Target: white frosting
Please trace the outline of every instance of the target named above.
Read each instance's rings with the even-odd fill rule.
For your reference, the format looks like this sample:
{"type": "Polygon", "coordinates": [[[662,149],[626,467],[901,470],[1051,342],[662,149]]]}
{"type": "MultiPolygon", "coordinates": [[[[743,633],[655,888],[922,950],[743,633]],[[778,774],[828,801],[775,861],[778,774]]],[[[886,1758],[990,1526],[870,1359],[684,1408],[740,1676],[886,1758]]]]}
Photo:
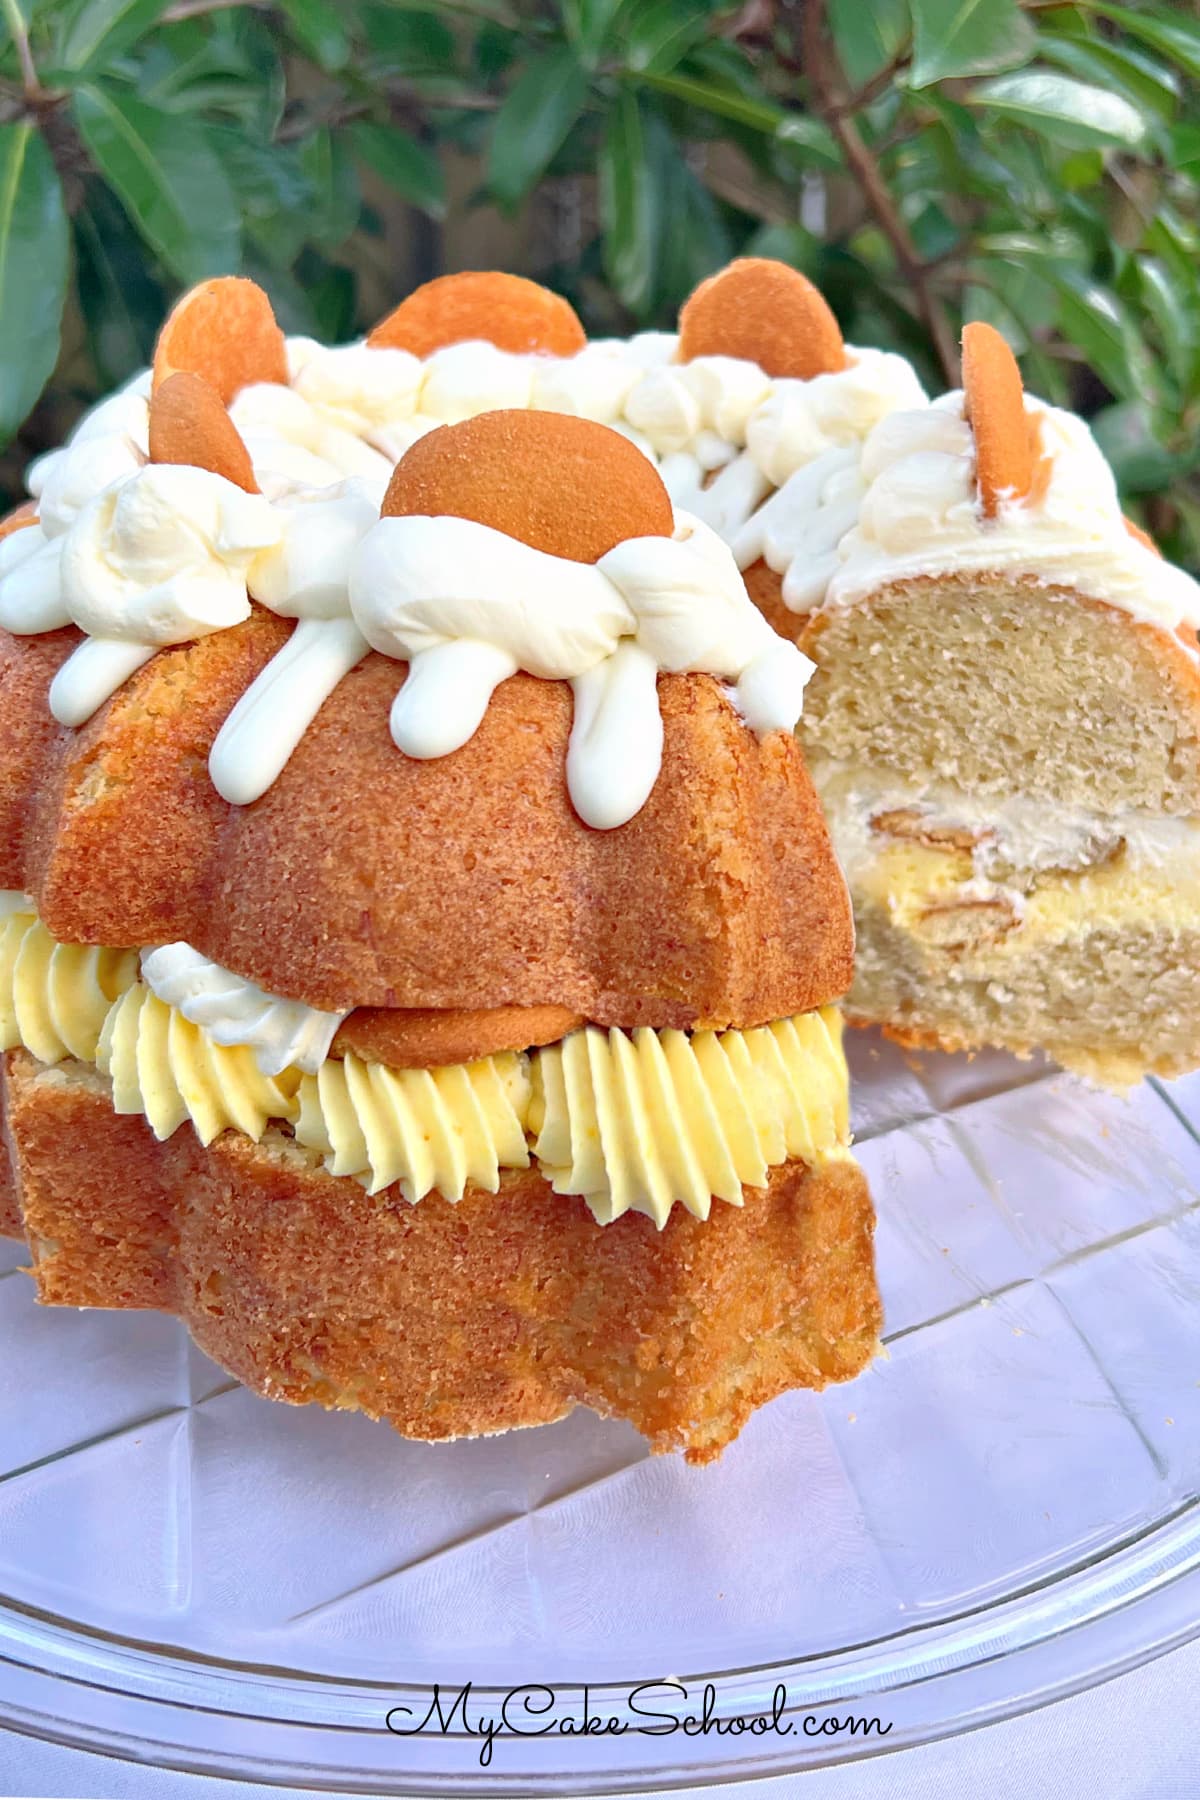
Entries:
{"type": "Polygon", "coordinates": [[[732,461],[745,446],[732,529],[736,530],[770,488],[831,447],[857,443],[890,409],[920,405],[924,394],[909,363],[892,353],[848,347],[846,368],[807,382],[769,379],[754,363],[716,355],[678,364],[675,334],[646,332],[628,340],[596,340],[568,358],[503,351],[486,341],[468,341],[441,348],[422,361],[400,350],[370,348],[363,342],[327,349],[305,339],[288,340],[292,389],[260,385],[242,390],[230,412],[247,443],[261,486],[273,496],[297,485],[319,486],[353,473],[373,478],[379,470],[356,457],[344,439],[349,435],[363,452],[395,460],[428,430],[492,410],[531,407],[582,416],[618,429],[656,462],[675,463],[671,494],[719,529],[721,500],[708,512],[694,503],[706,475],[732,461]]]}
{"type": "Polygon", "coordinates": [[[1036,498],[1003,500],[994,519],[984,518],[977,495],[974,436],[963,414],[963,395],[954,391],[921,411],[894,414],[875,429],[863,447],[862,468],[868,480],[856,527],[841,540],[839,568],[828,586],[827,605],[853,604],[892,581],[968,571],[999,571],[1068,587],[1169,631],[1183,624],[1200,625],[1200,585],[1139,542],[1125,527],[1114,476],[1084,421],[1027,395],[1026,410],[1040,418],[1042,451],[1051,459],[1048,479],[1036,498]]]}
{"type": "Polygon", "coordinates": [[[185,942],[177,942],[142,952],[142,976],[158,998],[201,1028],[220,1046],[250,1048],[263,1075],[274,1076],[291,1066],[313,1075],[329,1054],[337,1030],[346,1014],[324,1012],[305,1004],[270,995],[253,982],[216,964],[185,942]]]}
{"type": "Polygon", "coordinates": [[[778,379],[769,397],[757,410],[747,425],[747,442],[760,468],[774,485],[781,486],[793,472],[831,448],[860,443],[880,420],[896,410],[920,408],[925,402],[925,395],[911,365],[896,353],[847,347],[847,364],[843,370],[819,375],[809,380],[778,379]]]}
{"type": "Polygon", "coordinates": [[[568,785],[576,809],[587,823],[605,830],[628,820],[651,792],[661,761],[662,740],[655,678],[659,671],[708,671],[736,683],[734,700],[756,732],[795,728],[812,665],[795,648],[776,637],[750,602],[729,552],[707,527],[683,514],[672,538],[627,539],[591,565],[548,555],[471,520],[413,517],[383,519],[363,541],[350,572],[350,606],[356,624],[373,648],[411,664],[392,711],[392,734],[399,748],[418,759],[447,754],[474,735],[496,685],[518,670],[577,683],[575,724],[568,756],[568,785]]]}
{"type": "Polygon", "coordinates": [[[291,638],[234,708],[211,750],[211,778],[227,800],[247,805],[271,785],[325,699],[371,645],[410,664],[391,716],[396,743],[414,757],[446,754],[473,735],[497,684],[518,668],[576,685],[568,785],[582,817],[608,827],[633,815],[653,786],[662,757],[656,686],[659,671],[706,670],[736,684],[735,701],[756,731],[794,727],[810,665],[766,630],[717,536],[784,569],[788,603],[806,602],[831,562],[833,533],[848,521],[854,482],[823,481],[813,509],[786,479],[835,447],[841,458],[889,407],[922,399],[917,379],[900,357],[849,349],[847,369],[806,383],[773,381],[754,364],[717,355],[680,365],[673,333],[643,333],[629,340],[596,340],[570,358],[508,353],[482,341],[450,345],[421,360],[399,350],[287,340],[289,386],[255,383],[237,394],[229,411],[248,448],[262,493],[251,497],[199,469],[147,467],[149,372],[84,418],[68,445],[29,472],[44,521],[0,543],[0,626],[28,633],[74,622],[89,636],[55,677],[50,702],[59,721],[78,726],[158,647],[235,625],[249,615],[249,595],[297,624],[291,638]],[[377,520],[393,461],[429,429],[492,409],[530,407],[562,411],[610,424],[660,466],[681,520],[675,538],[621,544],[595,567],[547,557],[465,520],[377,520]]]}
{"type": "Polygon", "coordinates": [[[0,542],[0,626],[16,635],[30,635],[59,628],[71,622],[63,594],[61,572],[62,539],[48,537],[39,523],[12,532],[0,542]]]}
{"type": "Polygon", "coordinates": [[[790,477],[733,535],[732,550],[738,566],[744,569],[761,557],[774,571],[783,574],[782,598],[791,611],[803,612],[819,606],[830,580],[840,567],[839,544],[856,522],[864,488],[857,446],[829,449],[790,477]]]}
{"type": "Polygon", "coordinates": [[[278,540],[280,523],[268,502],[209,472],[186,466],[148,465],[127,482],[110,487],[87,504],[63,540],[61,562],[62,600],[70,620],[89,636],[58,671],[50,690],[50,709],[62,724],[79,725],[158,647],[184,642],[236,624],[250,615],[245,575],[257,552],[278,540]]]}
{"type": "Polygon", "coordinates": [[[131,382],[84,414],[64,446],[37,459],[28,469],[26,479],[30,495],[37,500],[40,524],[50,538],[63,534],[86,504],[105,488],[127,480],[143,466],[148,458],[149,371],[141,371],[131,382]]]}
{"type": "Polygon", "coordinates": [[[91,636],[157,646],[180,643],[238,623],[249,615],[245,576],[257,553],[279,541],[280,517],[262,496],[249,494],[222,477],[191,466],[147,465],[133,479],[94,498],[83,510],[65,538],[62,561],[63,591],[72,621],[91,636]]]}
{"type": "Polygon", "coordinates": [[[379,522],[378,502],[367,484],[353,479],[325,490],[297,494],[275,506],[281,537],[254,560],[247,579],[255,599],[281,616],[300,621],[291,637],[241,697],[223,725],[210,751],[209,769],[215,788],[233,804],[249,804],[277,779],[307,727],[339,682],[366,654],[369,646],[350,615],[348,589],[351,562],[362,538],[379,522]]]}
{"type": "MultiPolygon", "coordinates": [[[[381,494],[391,474],[392,461],[356,431],[357,419],[347,413],[314,404],[303,392],[276,384],[255,383],[241,390],[230,405],[230,415],[245,443],[261,490],[273,499],[298,490],[327,487],[353,475],[377,485],[381,494]]],[[[319,363],[307,363],[298,378],[304,382],[319,363]]]]}
{"type": "Polygon", "coordinates": [[[351,560],[361,540],[379,521],[381,495],[368,481],[350,478],[323,490],[298,492],[275,503],[274,513],[278,528],[277,538],[253,558],[247,581],[254,598],[282,617],[324,619],[349,616],[348,581],[351,560]]]}
{"type": "Polygon", "coordinates": [[[420,359],[401,349],[367,347],[363,342],[330,348],[313,346],[292,378],[294,391],[333,421],[363,435],[417,411],[423,373],[420,359]]]}

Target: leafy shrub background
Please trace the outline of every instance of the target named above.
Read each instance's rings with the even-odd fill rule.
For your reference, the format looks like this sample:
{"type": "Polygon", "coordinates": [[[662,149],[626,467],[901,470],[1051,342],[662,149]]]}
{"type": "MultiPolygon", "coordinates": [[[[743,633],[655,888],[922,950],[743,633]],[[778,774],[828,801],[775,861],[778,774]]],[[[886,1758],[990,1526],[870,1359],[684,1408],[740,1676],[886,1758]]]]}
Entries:
{"type": "Polygon", "coordinates": [[[286,327],[339,340],[374,320],[414,283],[450,267],[507,266],[559,284],[595,331],[668,323],[691,285],[736,252],[771,254],[805,269],[827,292],[850,339],[902,348],[935,386],[956,380],[956,340],[964,317],[988,317],[1013,341],[1033,389],[1088,412],[1116,464],[1130,507],[1184,561],[1200,563],[1200,24],[1191,6],[1030,0],[557,0],[450,0],[418,6],[379,0],[282,0],[272,5],[210,0],[0,0],[0,487],[16,498],[27,458],[60,437],[83,406],[147,360],[162,313],[182,284],[239,269],[264,282],[286,327]]]}

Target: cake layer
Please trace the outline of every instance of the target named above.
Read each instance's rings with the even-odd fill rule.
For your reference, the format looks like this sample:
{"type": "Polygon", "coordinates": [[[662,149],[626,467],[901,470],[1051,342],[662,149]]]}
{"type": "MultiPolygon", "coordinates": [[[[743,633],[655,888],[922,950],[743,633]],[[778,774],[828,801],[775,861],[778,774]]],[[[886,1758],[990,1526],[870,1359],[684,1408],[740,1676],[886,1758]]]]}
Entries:
{"type": "Polygon", "coordinates": [[[999,798],[1019,793],[1060,806],[1103,812],[1145,811],[1189,815],[1200,811],[1200,662],[1180,639],[1113,608],[1030,579],[980,573],[898,583],[866,602],[811,616],[800,642],[819,665],[808,689],[799,736],[809,758],[885,770],[920,793],[930,783],[950,782],[969,794],[999,798]]]}
{"type": "Polygon", "coordinates": [[[662,773],[642,810],[618,831],[589,830],[570,805],[564,775],[573,704],[569,686],[519,673],[500,684],[473,738],[454,753],[419,762],[396,751],[387,724],[400,673],[396,662],[371,654],[340,682],[306,732],[276,784],[252,807],[230,807],[204,774],[213,738],[241,694],[288,638],[287,623],[259,612],[244,624],[154,658],[80,731],[55,726],[46,706],[49,680],[79,638],[70,631],[19,640],[0,633],[0,692],[9,749],[0,768],[0,885],[33,894],[44,922],[64,942],[141,945],[182,941],[274,994],[340,1013],[367,1006],[464,1010],[553,1005],[607,1026],[755,1025],[828,1003],[846,988],[853,954],[849,906],[811,783],[791,737],[776,731],[760,741],[743,725],[719,682],[703,675],[661,677],[658,687],[664,730],[662,773]]]}
{"type": "Polygon", "coordinates": [[[414,1208],[393,1188],[370,1198],[359,1184],[330,1176],[288,1136],[272,1128],[258,1145],[229,1132],[205,1149],[189,1131],[158,1142],[140,1117],[116,1115],[106,1079],[80,1062],[44,1068],[20,1050],[5,1057],[4,1099],[24,1221],[41,1300],[52,1304],[158,1308],[179,1314],[204,1350],[248,1385],[275,1399],[363,1410],[415,1438],[443,1439],[547,1422],[579,1403],[631,1420],[658,1452],[683,1448],[694,1463],[717,1456],[755,1408],[787,1389],[851,1378],[876,1350],[881,1315],[871,1257],[872,1215],[864,1178],[851,1159],[838,1155],[813,1168],[793,1160],[770,1171],[767,1185],[701,1223],[677,1207],[662,1230],[632,1211],[602,1229],[581,1199],[563,1199],[537,1171],[505,1173],[495,1196],[471,1188],[456,1206],[434,1197],[414,1208]]]}

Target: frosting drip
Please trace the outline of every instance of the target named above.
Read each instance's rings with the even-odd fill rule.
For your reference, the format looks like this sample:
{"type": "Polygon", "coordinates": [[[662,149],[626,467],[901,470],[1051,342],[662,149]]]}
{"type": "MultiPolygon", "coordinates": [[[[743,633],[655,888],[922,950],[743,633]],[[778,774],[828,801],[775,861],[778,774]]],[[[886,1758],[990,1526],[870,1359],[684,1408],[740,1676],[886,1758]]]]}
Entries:
{"type": "Polygon", "coordinates": [[[1002,500],[994,518],[985,519],[977,497],[973,433],[963,414],[963,394],[954,391],[920,412],[895,413],[876,427],[862,449],[862,473],[867,482],[857,526],[844,537],[825,603],[831,606],[854,603],[890,583],[917,577],[975,571],[999,571],[1067,587],[1126,611],[1139,620],[1172,631],[1182,624],[1200,625],[1200,585],[1135,539],[1125,527],[1114,476],[1086,424],[1078,417],[1026,395],[1026,411],[1038,419],[1048,478],[1028,498],[1002,500]]]}
{"type": "Polygon", "coordinates": [[[750,601],[728,550],[708,528],[682,514],[673,538],[627,539],[591,565],[551,556],[476,522],[451,518],[386,518],[365,537],[349,571],[349,606],[356,624],[373,648],[411,664],[392,711],[392,735],[399,748],[417,759],[447,754],[474,735],[495,686],[518,670],[574,683],[576,710],[566,769],[572,800],[583,821],[600,830],[622,825],[639,809],[654,786],[661,765],[662,731],[655,680],[661,672],[707,671],[735,683],[734,700],[754,731],[794,730],[813,665],[793,646],[774,636],[750,601]]]}

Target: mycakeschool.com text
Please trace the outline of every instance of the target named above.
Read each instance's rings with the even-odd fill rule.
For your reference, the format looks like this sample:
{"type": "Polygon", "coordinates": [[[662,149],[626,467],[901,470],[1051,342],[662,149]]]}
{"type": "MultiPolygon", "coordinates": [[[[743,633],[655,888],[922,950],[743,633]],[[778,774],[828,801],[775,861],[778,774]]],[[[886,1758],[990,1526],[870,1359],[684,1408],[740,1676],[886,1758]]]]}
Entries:
{"type": "Polygon", "coordinates": [[[489,1767],[504,1740],[638,1735],[649,1737],[731,1737],[886,1738],[893,1726],[878,1716],[797,1711],[790,1706],[786,1685],[778,1683],[765,1710],[747,1714],[722,1711],[713,1681],[693,1689],[681,1682],[665,1680],[635,1685],[623,1690],[605,1689],[603,1703],[594,1703],[588,1686],[556,1688],[533,1683],[475,1694],[470,1680],[458,1687],[434,1686],[429,1700],[395,1705],[386,1713],[387,1730],[399,1738],[429,1735],[453,1736],[477,1742],[479,1766],[489,1767]]]}

